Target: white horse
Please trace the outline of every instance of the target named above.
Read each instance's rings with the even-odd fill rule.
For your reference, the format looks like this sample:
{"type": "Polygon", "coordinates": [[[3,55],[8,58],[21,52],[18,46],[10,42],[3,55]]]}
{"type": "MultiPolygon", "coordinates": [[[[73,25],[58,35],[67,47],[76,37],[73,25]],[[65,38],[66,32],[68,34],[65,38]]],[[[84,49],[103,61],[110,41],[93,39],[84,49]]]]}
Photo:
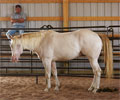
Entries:
{"type": "Polygon", "coordinates": [[[98,63],[98,59],[102,48],[102,43],[101,39],[96,33],[91,31],[87,29],[82,29],[72,32],[60,33],[50,30],[37,32],[31,33],[25,33],[25,34],[12,37],[11,38],[11,43],[12,57],[12,61],[14,62],[18,61],[19,58],[23,51],[23,49],[27,49],[32,51],[36,53],[40,59],[41,59],[45,69],[46,85],[45,91],[48,91],[51,87],[51,80],[50,82],[51,72],[55,77],[56,83],[55,90],[59,90],[60,83],[57,76],[56,64],[55,61],[61,61],[70,60],[80,56],[81,53],[85,55],[89,60],[91,66],[93,70],[94,76],[93,82],[88,90],[91,91],[93,91],[95,93],[99,88],[100,83],[101,69],[98,63]]]}

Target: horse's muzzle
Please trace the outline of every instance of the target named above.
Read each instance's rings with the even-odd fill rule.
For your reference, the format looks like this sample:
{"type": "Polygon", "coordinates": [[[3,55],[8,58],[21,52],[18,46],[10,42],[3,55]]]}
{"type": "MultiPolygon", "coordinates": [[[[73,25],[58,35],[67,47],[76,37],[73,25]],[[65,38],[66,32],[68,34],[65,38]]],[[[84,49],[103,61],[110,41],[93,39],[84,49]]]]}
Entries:
{"type": "Polygon", "coordinates": [[[12,56],[12,62],[17,62],[18,60],[18,59],[16,56],[12,56]]]}

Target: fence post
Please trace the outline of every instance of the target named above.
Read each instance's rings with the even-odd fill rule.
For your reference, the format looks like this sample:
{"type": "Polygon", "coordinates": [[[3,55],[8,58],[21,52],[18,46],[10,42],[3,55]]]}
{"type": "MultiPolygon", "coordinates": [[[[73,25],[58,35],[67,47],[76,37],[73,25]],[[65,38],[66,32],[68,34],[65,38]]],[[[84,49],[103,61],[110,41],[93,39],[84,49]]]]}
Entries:
{"type": "MultiPolygon", "coordinates": [[[[1,27],[0,29],[0,67],[2,67],[2,63],[1,62],[2,58],[1,55],[2,47],[1,34],[1,27]]],[[[2,70],[1,68],[0,73],[1,75],[2,70]]]]}
{"type": "MultiPolygon", "coordinates": [[[[69,0],[63,0],[63,27],[68,27],[69,25],[69,0]]],[[[67,30],[69,29],[64,29],[67,30]]]]}
{"type": "Polygon", "coordinates": [[[31,67],[30,71],[31,69],[31,75],[32,73],[32,67],[33,65],[32,58],[33,60],[32,55],[32,51],[30,51],[31,53],[31,60],[30,58],[31,63],[31,67]]]}

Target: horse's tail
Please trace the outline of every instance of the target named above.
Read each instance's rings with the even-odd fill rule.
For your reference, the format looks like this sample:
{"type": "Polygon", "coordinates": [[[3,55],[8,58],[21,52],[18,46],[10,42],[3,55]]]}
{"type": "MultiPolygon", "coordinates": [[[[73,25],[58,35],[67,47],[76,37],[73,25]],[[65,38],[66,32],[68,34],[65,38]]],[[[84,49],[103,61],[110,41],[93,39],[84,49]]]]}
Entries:
{"type": "Polygon", "coordinates": [[[101,37],[103,45],[103,48],[104,60],[106,66],[105,67],[106,76],[107,78],[111,78],[113,75],[113,59],[112,46],[110,41],[108,37],[106,36],[108,35],[103,34],[99,34],[100,38],[101,37]]]}

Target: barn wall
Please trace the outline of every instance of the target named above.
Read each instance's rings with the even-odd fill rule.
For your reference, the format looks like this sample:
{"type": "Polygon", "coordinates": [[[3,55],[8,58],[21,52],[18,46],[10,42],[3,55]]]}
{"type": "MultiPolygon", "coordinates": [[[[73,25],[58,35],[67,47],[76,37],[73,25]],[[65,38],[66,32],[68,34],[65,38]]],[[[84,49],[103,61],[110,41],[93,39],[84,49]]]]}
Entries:
{"type": "MultiPolygon", "coordinates": [[[[69,16],[120,16],[120,3],[69,3],[69,16]]],[[[27,16],[32,17],[41,17],[58,16],[63,16],[63,14],[62,3],[28,3],[22,3],[23,10],[27,16]]],[[[92,26],[96,25],[97,26],[101,25],[105,26],[114,25],[120,25],[120,21],[69,21],[69,26],[71,27],[76,26],[74,27],[81,26],[92,26]]],[[[48,25],[49,24],[53,26],[54,27],[62,27],[63,25],[63,21],[27,21],[26,23],[26,27],[31,28],[38,28],[44,25],[48,25]]],[[[13,3],[0,3],[0,17],[7,17],[11,16],[11,15],[14,11],[14,6],[17,4],[13,3]]],[[[11,62],[9,63],[2,63],[3,65],[8,66],[22,66],[30,66],[30,63],[20,63],[14,64],[11,62]]],[[[0,21],[0,28],[6,28],[11,27],[11,25],[10,21],[0,21]]],[[[114,28],[115,33],[119,33],[120,35],[120,28],[114,28]]],[[[81,66],[89,66],[89,63],[83,63],[85,62],[81,63],[81,66]]],[[[120,40],[116,40],[115,43],[116,45],[120,45],[120,40]]],[[[71,66],[79,66],[78,63],[73,63],[75,64],[71,64],[71,66]]],[[[114,66],[119,67],[120,65],[120,63],[118,63],[114,66]]],[[[39,63],[34,63],[37,65],[35,66],[40,66],[39,63]]],[[[103,65],[104,66],[102,63],[101,66],[103,65]]],[[[5,44],[7,43],[2,43],[5,44]]]]}
{"type": "MultiPolygon", "coordinates": [[[[120,3],[69,3],[69,16],[120,16],[120,3]]],[[[62,3],[31,3],[25,4],[27,3],[22,3],[23,10],[26,14],[27,16],[32,17],[50,17],[54,16],[58,17],[63,15],[62,12],[62,3]]],[[[112,25],[116,25],[120,24],[120,21],[69,21],[69,26],[83,26],[100,25],[105,25],[107,26],[112,25]]],[[[62,21],[27,21],[26,23],[26,27],[33,28],[38,28],[43,25],[48,24],[50,24],[55,27],[61,26],[60,27],[63,25],[62,21]]],[[[11,16],[11,15],[14,11],[14,6],[17,4],[13,3],[1,3],[0,6],[0,17],[7,17],[11,16]]],[[[0,21],[0,27],[2,28],[11,27],[11,23],[8,21],[0,21]]]]}
{"type": "MultiPolygon", "coordinates": [[[[62,4],[58,3],[45,3],[39,4],[41,3],[36,4],[38,3],[32,4],[28,4],[22,3],[24,4],[21,4],[23,8],[24,13],[28,16],[31,17],[41,17],[45,16],[43,17],[56,16],[62,16],[62,4]]],[[[60,21],[27,21],[26,23],[26,27],[33,28],[38,28],[46,24],[46,25],[50,24],[56,27],[61,26],[62,26],[62,22],[60,21]]],[[[17,4],[12,4],[9,3],[5,4],[0,4],[0,17],[7,17],[11,16],[11,15],[14,11],[14,6],[17,4]]],[[[2,28],[11,27],[11,23],[8,21],[1,21],[0,23],[0,27],[2,28]]]]}
{"type": "MultiPolygon", "coordinates": [[[[69,17],[78,16],[84,17],[85,16],[114,16],[120,16],[120,3],[69,3],[69,17]]],[[[63,7],[62,9],[63,4],[61,3],[21,3],[23,10],[28,17],[54,17],[54,16],[58,17],[62,17],[63,15],[63,7]]],[[[69,26],[71,27],[76,26],[74,27],[83,26],[103,26],[116,25],[120,25],[120,21],[69,21],[69,26]]],[[[48,25],[49,24],[53,26],[54,27],[62,27],[63,25],[63,21],[26,21],[26,27],[29,28],[38,28],[44,25],[48,25]]],[[[14,11],[14,5],[15,7],[16,3],[1,3],[0,6],[0,17],[7,17],[11,16],[11,15],[14,11]]],[[[0,21],[0,28],[7,28],[12,26],[10,22],[11,21],[0,21]]],[[[115,33],[120,33],[120,28],[114,28],[115,33]]],[[[118,44],[119,41],[115,42],[118,44]]]]}
{"type": "MultiPolygon", "coordinates": [[[[69,14],[70,12],[70,16],[120,16],[120,3],[70,3],[70,11],[69,14]]],[[[91,26],[98,25],[96,26],[104,25],[102,26],[106,25],[104,26],[115,25],[120,25],[120,21],[70,21],[69,25],[72,26],[91,26]]],[[[116,30],[117,33],[118,31],[118,29],[114,29],[116,30]]]]}

